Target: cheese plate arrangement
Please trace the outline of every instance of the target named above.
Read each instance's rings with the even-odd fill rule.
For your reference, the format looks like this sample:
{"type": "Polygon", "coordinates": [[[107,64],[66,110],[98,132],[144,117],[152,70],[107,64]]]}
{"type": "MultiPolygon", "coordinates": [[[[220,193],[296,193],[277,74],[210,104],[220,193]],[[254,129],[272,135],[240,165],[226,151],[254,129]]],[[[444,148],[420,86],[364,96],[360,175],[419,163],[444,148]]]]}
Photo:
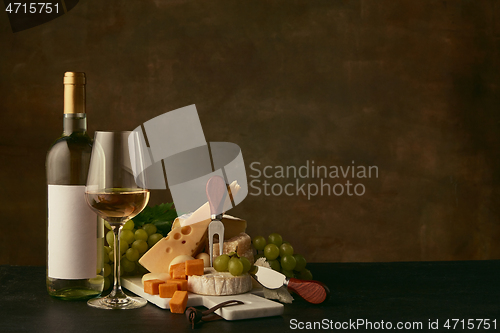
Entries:
{"type": "MultiPolygon", "coordinates": [[[[260,288],[254,288],[249,292],[237,295],[219,296],[212,296],[196,294],[188,292],[187,307],[194,306],[203,306],[209,308],[213,307],[223,302],[231,300],[238,300],[244,303],[219,309],[214,312],[229,321],[282,315],[284,310],[284,305],[280,303],[267,299],[263,297],[263,290],[260,288]]],[[[135,294],[144,298],[153,304],[163,309],[169,309],[169,303],[172,298],[162,298],[158,295],[152,295],[145,293],[140,275],[137,277],[125,277],[121,279],[122,286],[135,294]]]]}
{"type": "MultiPolygon", "coordinates": [[[[229,198],[222,192],[227,188],[222,179],[211,178],[207,185],[208,202],[193,213],[177,217],[171,224],[171,229],[160,237],[156,236],[155,230],[149,230],[152,224],[141,222],[134,226],[135,241],[128,242],[131,248],[125,251],[125,261],[133,248],[141,250],[139,246],[134,246],[135,242],[147,242],[148,248],[137,256],[133,256],[129,261],[137,261],[135,271],[121,277],[122,286],[153,304],[172,313],[186,313],[191,315],[194,310],[186,307],[204,306],[226,320],[237,320],[281,315],[284,311],[284,303],[291,303],[293,299],[288,291],[294,292],[307,301],[314,304],[322,303],[328,298],[329,292],[327,287],[316,281],[312,281],[311,273],[305,268],[306,263],[303,257],[293,253],[293,248],[290,243],[284,242],[279,234],[274,233],[269,236],[267,241],[260,235],[253,240],[245,233],[247,224],[245,220],[226,215],[222,212],[223,202],[229,198]],[[145,238],[142,231],[146,231],[149,238],[145,238]]],[[[228,186],[228,193],[236,193],[239,188],[236,182],[228,186]]]]}

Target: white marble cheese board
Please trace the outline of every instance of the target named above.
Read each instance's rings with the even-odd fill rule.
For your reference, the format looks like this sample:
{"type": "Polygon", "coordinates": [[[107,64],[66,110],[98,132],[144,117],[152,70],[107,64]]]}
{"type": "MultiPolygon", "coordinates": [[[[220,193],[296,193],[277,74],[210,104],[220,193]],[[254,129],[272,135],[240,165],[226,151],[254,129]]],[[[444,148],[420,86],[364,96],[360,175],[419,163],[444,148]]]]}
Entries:
{"type": "MultiPolygon", "coordinates": [[[[237,320],[254,318],[275,316],[282,315],[284,310],[284,304],[269,300],[263,297],[262,289],[254,289],[248,293],[228,296],[210,296],[188,293],[188,298],[187,307],[192,306],[202,306],[210,308],[220,303],[230,300],[238,300],[244,302],[244,304],[230,306],[217,310],[216,313],[227,320],[237,320]]],[[[151,295],[144,292],[141,276],[135,277],[123,277],[121,280],[122,286],[135,294],[144,298],[163,309],[169,309],[169,304],[170,298],[161,298],[157,295],[151,295]]]]}

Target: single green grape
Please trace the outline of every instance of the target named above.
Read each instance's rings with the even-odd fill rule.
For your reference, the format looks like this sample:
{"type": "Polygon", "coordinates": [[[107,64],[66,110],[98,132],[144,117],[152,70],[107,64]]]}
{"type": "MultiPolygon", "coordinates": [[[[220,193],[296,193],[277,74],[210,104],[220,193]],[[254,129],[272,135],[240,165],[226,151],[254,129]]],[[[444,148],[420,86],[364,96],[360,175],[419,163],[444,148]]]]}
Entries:
{"type": "Polygon", "coordinates": [[[114,232],[110,230],[106,234],[106,240],[109,246],[112,247],[114,244],[114,232]]]}
{"type": "Polygon", "coordinates": [[[108,264],[104,264],[103,275],[105,277],[109,276],[111,273],[111,266],[108,264]]]}
{"type": "Polygon", "coordinates": [[[112,230],[112,229],[108,221],[104,220],[104,225],[106,229],[111,230],[112,230]]]}
{"type": "Polygon", "coordinates": [[[109,263],[109,253],[105,251],[104,250],[103,257],[103,263],[105,264],[109,263]]]}
{"type": "Polygon", "coordinates": [[[144,240],[137,240],[132,243],[131,248],[137,250],[140,255],[144,254],[148,249],[149,248],[147,242],[144,240]]]}
{"type": "Polygon", "coordinates": [[[264,249],[267,244],[267,243],[264,237],[262,236],[258,236],[253,238],[252,242],[256,250],[260,251],[264,250],[264,249]]]}
{"type": "Polygon", "coordinates": [[[125,257],[122,257],[121,260],[120,265],[124,272],[130,272],[134,271],[135,267],[135,263],[129,260],[125,257]]]}
{"type": "Polygon", "coordinates": [[[293,272],[289,270],[282,269],[281,272],[283,274],[287,277],[291,278],[294,277],[293,272]]]}
{"type": "Polygon", "coordinates": [[[279,255],[279,249],[277,245],[273,244],[267,244],[264,249],[264,254],[268,261],[269,260],[275,260],[279,255]]]}
{"type": "Polygon", "coordinates": [[[120,233],[120,241],[122,242],[126,242],[127,244],[127,245],[132,243],[135,240],[133,231],[126,229],[122,229],[120,233]]]}
{"type": "Polygon", "coordinates": [[[227,254],[223,254],[223,255],[217,257],[213,262],[213,266],[216,271],[221,272],[228,271],[228,263],[230,259],[228,255],[227,254]]]}
{"type": "Polygon", "coordinates": [[[240,257],[240,259],[243,265],[243,274],[248,272],[252,266],[248,258],[244,257],[240,257]]]}
{"type": "Polygon", "coordinates": [[[139,258],[139,253],[136,249],[132,248],[130,248],[126,250],[125,255],[127,259],[133,262],[137,261],[139,258]]]}
{"type": "Polygon", "coordinates": [[[126,242],[122,242],[121,240],[120,245],[120,254],[123,255],[129,247],[128,243],[126,242]]]}
{"type": "Polygon", "coordinates": [[[312,280],[313,277],[311,271],[307,269],[303,269],[298,275],[299,279],[306,280],[312,280]]]}
{"type": "Polygon", "coordinates": [[[294,269],[294,270],[299,272],[303,270],[306,266],[307,263],[305,258],[301,255],[299,254],[295,254],[294,257],[296,260],[296,265],[294,269]]]}
{"type": "Polygon", "coordinates": [[[109,289],[111,284],[110,285],[110,281],[109,277],[105,277],[104,280],[104,289],[102,290],[106,290],[109,289]]]}
{"type": "Polygon", "coordinates": [[[108,253],[108,257],[110,262],[114,262],[114,251],[112,250],[108,253]]]}
{"type": "Polygon", "coordinates": [[[129,220],[123,225],[122,230],[133,230],[134,228],[134,224],[133,220],[129,220]]]}
{"type": "Polygon", "coordinates": [[[286,255],[293,255],[294,251],[294,250],[291,244],[287,243],[283,243],[280,247],[280,256],[282,257],[286,255]]]}
{"type": "Polygon", "coordinates": [[[134,234],[135,240],[140,240],[147,241],[149,236],[145,229],[137,229],[134,234]]]}
{"type": "Polygon", "coordinates": [[[148,223],[150,224],[144,224],[142,228],[146,231],[149,236],[155,233],[156,233],[157,229],[155,225],[148,223]]]}
{"type": "Polygon", "coordinates": [[[158,233],[153,233],[155,234],[150,235],[148,239],[148,245],[149,247],[153,247],[159,240],[163,238],[163,236],[162,235],[158,233]]]}
{"type": "Polygon", "coordinates": [[[280,264],[278,260],[269,260],[268,262],[273,270],[278,271],[278,273],[281,269],[281,268],[280,264]]]}
{"type": "Polygon", "coordinates": [[[238,276],[242,274],[243,272],[244,267],[243,264],[239,258],[234,257],[230,259],[228,263],[228,271],[234,276],[238,276]]]}
{"type": "Polygon", "coordinates": [[[286,255],[282,257],[280,262],[282,269],[289,271],[291,271],[295,268],[296,264],[296,259],[292,256],[294,255],[286,255]]]}
{"type": "Polygon", "coordinates": [[[277,233],[273,233],[268,236],[268,243],[274,244],[279,247],[282,244],[283,240],[281,235],[277,233]]]}

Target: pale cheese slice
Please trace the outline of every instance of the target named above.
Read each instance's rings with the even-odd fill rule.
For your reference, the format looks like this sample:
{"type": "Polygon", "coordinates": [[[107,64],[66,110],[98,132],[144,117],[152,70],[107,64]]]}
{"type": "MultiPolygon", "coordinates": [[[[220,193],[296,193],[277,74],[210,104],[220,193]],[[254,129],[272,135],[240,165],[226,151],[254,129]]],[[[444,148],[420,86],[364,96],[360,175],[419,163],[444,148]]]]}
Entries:
{"type": "Polygon", "coordinates": [[[169,273],[168,269],[171,261],[176,257],[180,255],[188,255],[194,257],[204,249],[207,230],[210,220],[206,220],[195,224],[182,227],[173,228],[166,237],[160,240],[139,259],[139,263],[149,271],[153,273],[169,273]]]}
{"type": "Polygon", "coordinates": [[[244,293],[250,291],[252,288],[252,280],[249,274],[247,273],[240,276],[234,276],[228,272],[217,272],[213,267],[206,267],[204,275],[198,276],[193,275],[188,277],[188,291],[198,294],[215,296],[234,295],[244,293]]]}
{"type": "Polygon", "coordinates": [[[144,281],[151,280],[159,279],[160,280],[166,281],[171,279],[170,274],[166,273],[147,273],[145,274],[144,274],[141,280],[141,281],[144,286],[144,281]]]}

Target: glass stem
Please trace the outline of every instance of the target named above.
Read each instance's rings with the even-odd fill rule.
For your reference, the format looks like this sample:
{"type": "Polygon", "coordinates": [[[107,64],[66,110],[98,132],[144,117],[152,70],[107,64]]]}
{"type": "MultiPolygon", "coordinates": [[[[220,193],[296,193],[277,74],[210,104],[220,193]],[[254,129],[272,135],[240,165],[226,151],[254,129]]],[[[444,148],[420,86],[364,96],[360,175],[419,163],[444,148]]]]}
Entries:
{"type": "Polygon", "coordinates": [[[123,224],[118,227],[113,225],[112,228],[114,235],[114,280],[113,289],[109,295],[109,297],[114,298],[125,298],[127,297],[122,290],[121,286],[120,273],[120,261],[121,257],[120,248],[120,234],[123,227],[123,224]]]}

